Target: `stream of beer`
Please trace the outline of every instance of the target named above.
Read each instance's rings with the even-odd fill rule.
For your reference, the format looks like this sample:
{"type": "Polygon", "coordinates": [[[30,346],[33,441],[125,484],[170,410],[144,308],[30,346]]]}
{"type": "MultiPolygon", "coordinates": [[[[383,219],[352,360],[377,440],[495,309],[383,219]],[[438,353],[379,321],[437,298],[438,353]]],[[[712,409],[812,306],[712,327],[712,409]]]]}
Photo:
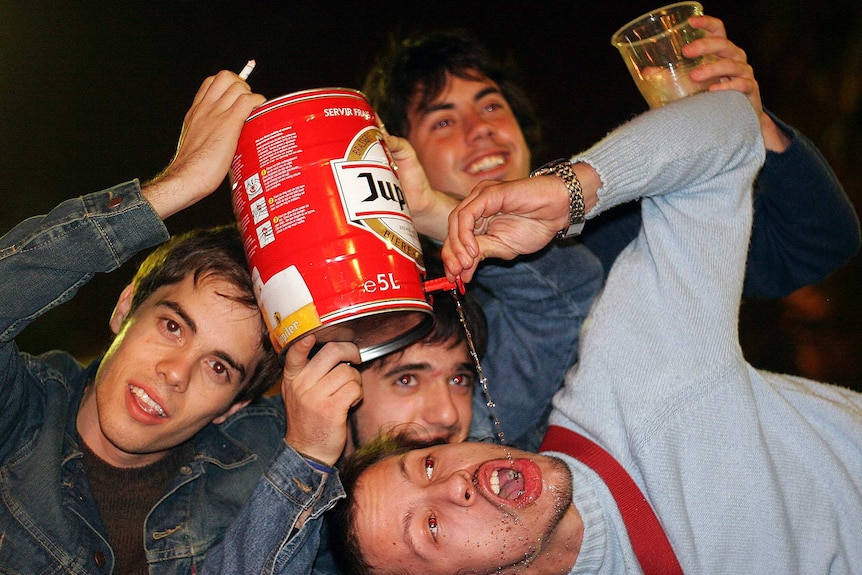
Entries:
{"type": "Polygon", "coordinates": [[[467,341],[470,354],[476,367],[479,380],[485,401],[494,422],[494,429],[500,444],[506,445],[504,432],[500,421],[496,413],[495,404],[489,391],[487,379],[484,374],[480,359],[476,350],[471,331],[467,324],[460,297],[457,289],[452,289],[451,294],[454,299],[461,323],[465,331],[467,341]]]}

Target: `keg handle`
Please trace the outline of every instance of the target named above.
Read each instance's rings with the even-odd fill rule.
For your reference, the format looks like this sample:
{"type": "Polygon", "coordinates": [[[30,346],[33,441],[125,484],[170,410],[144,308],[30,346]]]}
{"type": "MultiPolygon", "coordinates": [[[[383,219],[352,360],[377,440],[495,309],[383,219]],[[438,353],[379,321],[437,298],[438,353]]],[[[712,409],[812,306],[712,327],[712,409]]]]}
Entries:
{"type": "Polygon", "coordinates": [[[450,291],[457,290],[461,295],[465,294],[466,289],[464,283],[461,279],[460,275],[457,275],[454,282],[450,282],[445,276],[440,278],[431,279],[423,282],[423,288],[426,294],[437,291],[450,291]]]}

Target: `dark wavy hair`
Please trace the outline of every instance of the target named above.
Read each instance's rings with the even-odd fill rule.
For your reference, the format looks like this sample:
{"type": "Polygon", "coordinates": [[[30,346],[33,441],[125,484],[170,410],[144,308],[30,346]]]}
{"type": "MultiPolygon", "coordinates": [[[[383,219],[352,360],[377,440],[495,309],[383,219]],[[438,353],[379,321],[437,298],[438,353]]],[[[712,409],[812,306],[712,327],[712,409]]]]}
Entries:
{"type": "MultiPolygon", "coordinates": [[[[202,229],[198,229],[175,236],[151,252],[141,264],[132,280],[134,290],[129,317],[160,287],[177,283],[191,275],[195,284],[210,276],[225,280],[238,290],[239,294],[220,294],[254,310],[259,309],[256,301],[239,230],[235,224],[202,229]]],[[[279,359],[273,348],[265,325],[261,317],[259,334],[263,355],[236,398],[236,402],[257,399],[276,381],[281,371],[279,359]]]]}
{"type": "Polygon", "coordinates": [[[408,110],[414,105],[421,111],[427,108],[446,86],[447,75],[470,80],[488,79],[496,83],[511,107],[530,149],[536,154],[541,141],[541,127],[531,102],[514,78],[517,74],[514,64],[497,59],[479,42],[463,30],[454,29],[415,35],[401,41],[391,38],[387,47],[379,56],[374,66],[365,78],[362,90],[390,133],[404,138],[409,130],[408,110]]]}

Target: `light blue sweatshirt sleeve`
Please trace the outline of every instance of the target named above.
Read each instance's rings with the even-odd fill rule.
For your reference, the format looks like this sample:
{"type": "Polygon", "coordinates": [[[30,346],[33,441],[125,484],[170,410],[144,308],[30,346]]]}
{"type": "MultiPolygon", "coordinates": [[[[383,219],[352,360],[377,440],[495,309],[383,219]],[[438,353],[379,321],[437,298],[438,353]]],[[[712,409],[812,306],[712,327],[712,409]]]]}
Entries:
{"type": "MultiPolygon", "coordinates": [[[[774,298],[786,296],[798,288],[821,281],[856,253],[860,246],[860,227],[856,212],[836,175],[814,143],[770,113],[772,118],[791,139],[789,147],[781,153],[769,151],[755,182],[752,234],[746,265],[744,296],[755,298],[774,298]]],[[[606,275],[619,253],[638,235],[641,224],[640,202],[632,202],[603,213],[586,227],[582,236],[583,242],[602,262],[606,275]]]]}
{"type": "MultiPolygon", "coordinates": [[[[859,541],[862,534],[862,396],[847,389],[754,369],[743,358],[737,334],[738,312],[752,223],[752,183],[765,155],[758,122],[743,96],[733,92],[694,95],[637,118],[577,158],[595,167],[603,181],[598,205],[589,215],[642,195],[643,227],[636,240],[620,254],[586,324],[578,369],[568,376],[564,390],[555,397],[551,423],[566,426],[596,439],[628,471],[658,515],[684,570],[693,573],[849,573],[862,563],[859,541]]],[[[584,546],[623,558],[630,549],[627,533],[620,529],[591,536],[584,546]]],[[[618,526],[622,525],[613,502],[605,500],[603,517],[618,526]]]]}
{"type": "Polygon", "coordinates": [[[701,373],[720,357],[737,359],[741,355],[737,334],[737,321],[752,213],[751,185],[765,155],[759,125],[751,107],[742,94],[706,93],[689,97],[636,118],[625,127],[614,132],[574,160],[586,162],[595,168],[603,183],[597,204],[587,217],[642,196],[643,226],[638,238],[619,255],[585,330],[577,379],[588,380],[587,390],[573,383],[580,391],[594,390],[601,395],[618,383],[621,389],[630,384],[640,392],[628,407],[634,413],[650,413],[649,406],[672,393],[669,381],[690,382],[695,365],[701,373]]]}

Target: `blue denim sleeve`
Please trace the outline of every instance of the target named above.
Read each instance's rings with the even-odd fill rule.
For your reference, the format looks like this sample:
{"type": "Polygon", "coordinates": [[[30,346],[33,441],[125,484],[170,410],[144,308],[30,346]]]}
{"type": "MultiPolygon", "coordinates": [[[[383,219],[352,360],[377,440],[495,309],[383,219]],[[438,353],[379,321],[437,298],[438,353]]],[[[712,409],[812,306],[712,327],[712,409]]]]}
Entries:
{"type": "MultiPolygon", "coordinates": [[[[0,376],[1,436],[6,440],[24,417],[21,406],[32,405],[27,398],[34,388],[27,386],[27,356],[18,352],[13,340],[28,324],[52,308],[70,299],[95,273],[112,271],[140,250],[166,240],[169,235],[161,220],[141,194],[138,182],[133,181],[99,192],[64,202],[46,215],[29,218],[4,234],[0,241],[0,376]]],[[[52,354],[57,361],[72,362],[71,358],[52,354]]]]}
{"type": "MultiPolygon", "coordinates": [[[[754,192],[754,218],[743,293],[747,297],[777,298],[785,296],[803,286],[819,282],[854,255],[860,248],[860,227],[856,212],[837,177],[819,150],[808,138],[770,114],[773,119],[791,138],[791,145],[782,153],[768,151],[764,165],[758,175],[754,192]]],[[[635,202],[615,207],[590,221],[584,229],[583,243],[601,259],[606,276],[618,254],[637,234],[640,228],[640,203],[635,202]]]]}
{"type": "Polygon", "coordinates": [[[345,495],[337,474],[327,476],[312,469],[297,452],[285,443],[270,465],[226,533],[222,541],[208,552],[201,573],[202,575],[239,574],[297,575],[311,572],[320,543],[323,514],[345,495]],[[309,515],[299,529],[294,529],[297,519],[304,514],[309,515]]]}
{"type": "Polygon", "coordinates": [[[70,299],[95,273],[113,271],[139,251],[167,240],[169,235],[162,221],[142,195],[137,180],[95,193],[65,201],[46,215],[29,218],[5,234],[0,241],[0,341],[9,342],[30,323],[50,309],[70,299]]]}
{"type": "Polygon", "coordinates": [[[782,297],[803,286],[819,282],[858,251],[860,244],[859,221],[852,204],[828,163],[814,144],[803,135],[772,116],[775,121],[793,140],[784,153],[767,152],[766,160],[757,178],[754,199],[754,220],[744,286],[744,295],[754,297],[782,297]]]}
{"type": "MultiPolygon", "coordinates": [[[[594,297],[602,283],[602,270],[600,261],[580,243],[551,245],[543,251],[509,262],[487,262],[481,266],[471,285],[481,302],[488,321],[488,350],[481,363],[506,443],[527,449],[539,447],[535,437],[536,425],[542,426],[553,395],[562,385],[565,372],[576,362],[579,332],[594,297]]],[[[474,424],[470,434],[476,439],[496,435],[496,429],[489,424],[487,402],[480,385],[474,393],[474,424]]]]}
{"type": "Polygon", "coordinates": [[[639,233],[641,226],[641,204],[639,200],[620,205],[600,214],[586,225],[581,236],[581,240],[586,247],[601,260],[604,272],[605,280],[618,255],[639,233]]]}

